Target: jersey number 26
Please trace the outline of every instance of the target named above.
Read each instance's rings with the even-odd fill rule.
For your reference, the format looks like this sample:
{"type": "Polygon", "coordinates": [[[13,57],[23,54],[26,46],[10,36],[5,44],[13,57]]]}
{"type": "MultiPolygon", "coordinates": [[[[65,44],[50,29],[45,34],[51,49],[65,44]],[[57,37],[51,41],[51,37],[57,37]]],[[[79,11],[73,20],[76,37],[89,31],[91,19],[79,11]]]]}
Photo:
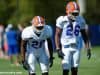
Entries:
{"type": "Polygon", "coordinates": [[[78,36],[80,31],[80,26],[79,25],[75,25],[75,27],[73,29],[71,25],[68,25],[66,28],[66,35],[69,36],[74,36],[72,35],[78,36]]]}

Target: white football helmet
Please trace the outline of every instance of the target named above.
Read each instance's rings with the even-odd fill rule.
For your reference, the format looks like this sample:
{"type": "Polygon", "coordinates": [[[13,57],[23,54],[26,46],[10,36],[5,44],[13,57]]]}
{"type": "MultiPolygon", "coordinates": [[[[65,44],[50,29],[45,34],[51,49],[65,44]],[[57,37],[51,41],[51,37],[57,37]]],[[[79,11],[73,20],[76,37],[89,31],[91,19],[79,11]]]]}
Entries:
{"type": "Polygon", "coordinates": [[[32,22],[33,30],[38,34],[39,34],[43,31],[45,23],[45,19],[43,17],[39,16],[35,16],[32,20],[32,22]]]}
{"type": "Polygon", "coordinates": [[[76,18],[76,16],[78,16],[80,12],[80,8],[78,4],[79,3],[77,3],[73,1],[69,2],[66,6],[66,12],[69,17],[73,20],[77,19],[76,18]]]}

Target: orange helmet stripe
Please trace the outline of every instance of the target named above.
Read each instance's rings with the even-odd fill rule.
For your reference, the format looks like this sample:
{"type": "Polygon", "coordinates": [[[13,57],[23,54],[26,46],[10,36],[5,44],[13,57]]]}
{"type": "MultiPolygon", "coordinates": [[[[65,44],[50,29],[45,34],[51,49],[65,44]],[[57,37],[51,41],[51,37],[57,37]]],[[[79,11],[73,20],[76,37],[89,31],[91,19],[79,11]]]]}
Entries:
{"type": "Polygon", "coordinates": [[[35,16],[32,20],[32,24],[35,26],[43,26],[45,23],[45,19],[43,17],[39,16],[35,16]]]}
{"type": "Polygon", "coordinates": [[[66,7],[67,13],[75,11],[75,10],[80,11],[79,6],[76,2],[69,2],[66,7]]]}

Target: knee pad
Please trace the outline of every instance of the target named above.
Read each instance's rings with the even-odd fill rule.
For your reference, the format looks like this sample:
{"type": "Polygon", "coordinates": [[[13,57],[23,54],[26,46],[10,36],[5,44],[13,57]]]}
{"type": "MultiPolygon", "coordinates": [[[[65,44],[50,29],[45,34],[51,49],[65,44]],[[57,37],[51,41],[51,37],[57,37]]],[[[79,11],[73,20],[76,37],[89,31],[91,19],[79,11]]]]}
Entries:
{"type": "Polygon", "coordinates": [[[70,69],[70,65],[69,62],[68,62],[64,60],[63,59],[62,64],[63,69],[66,69],[64,70],[68,69],[69,70],[70,69]]]}
{"type": "Polygon", "coordinates": [[[48,71],[49,68],[47,64],[40,63],[40,65],[42,73],[48,72],[48,71]]]}
{"type": "Polygon", "coordinates": [[[30,74],[31,73],[35,73],[35,63],[34,62],[36,61],[31,60],[31,58],[28,59],[29,69],[30,74]]]}
{"type": "Polygon", "coordinates": [[[35,64],[29,63],[29,72],[31,73],[35,73],[35,64]]]}

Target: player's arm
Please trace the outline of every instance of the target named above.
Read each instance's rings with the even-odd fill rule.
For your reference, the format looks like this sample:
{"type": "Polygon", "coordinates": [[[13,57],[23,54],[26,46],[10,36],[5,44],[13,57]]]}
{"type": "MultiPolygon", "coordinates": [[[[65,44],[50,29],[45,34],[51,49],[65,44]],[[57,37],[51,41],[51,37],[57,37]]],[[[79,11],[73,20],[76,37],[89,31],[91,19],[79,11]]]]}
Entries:
{"type": "Polygon", "coordinates": [[[29,65],[25,59],[26,59],[25,56],[26,51],[26,47],[27,41],[23,40],[21,42],[21,53],[22,61],[22,65],[25,70],[29,70],[29,65]]]}
{"type": "Polygon", "coordinates": [[[49,66],[52,67],[53,63],[53,58],[54,60],[53,55],[53,47],[51,38],[48,38],[47,41],[48,49],[50,57],[49,58],[49,66]]]}
{"type": "Polygon", "coordinates": [[[63,59],[64,55],[61,49],[61,45],[60,40],[62,31],[63,30],[58,27],[56,27],[56,29],[55,40],[56,48],[58,55],[59,58],[63,59]]]}
{"type": "Polygon", "coordinates": [[[86,48],[89,48],[89,40],[88,31],[87,33],[86,29],[82,29],[81,32],[85,45],[86,48]]]}
{"type": "Polygon", "coordinates": [[[25,61],[25,57],[26,47],[27,41],[23,40],[21,40],[21,53],[22,61],[25,61]]]}
{"type": "Polygon", "coordinates": [[[87,50],[87,54],[89,60],[91,57],[91,51],[89,43],[89,39],[88,32],[86,29],[82,29],[81,32],[85,45],[85,46],[87,50]]]}
{"type": "Polygon", "coordinates": [[[51,38],[48,38],[47,40],[48,48],[50,56],[50,58],[53,58],[53,47],[51,38]]]}
{"type": "Polygon", "coordinates": [[[60,46],[61,48],[60,44],[61,46],[60,41],[60,40],[62,29],[61,29],[58,27],[56,27],[56,31],[55,38],[56,49],[61,49],[60,46]]]}

